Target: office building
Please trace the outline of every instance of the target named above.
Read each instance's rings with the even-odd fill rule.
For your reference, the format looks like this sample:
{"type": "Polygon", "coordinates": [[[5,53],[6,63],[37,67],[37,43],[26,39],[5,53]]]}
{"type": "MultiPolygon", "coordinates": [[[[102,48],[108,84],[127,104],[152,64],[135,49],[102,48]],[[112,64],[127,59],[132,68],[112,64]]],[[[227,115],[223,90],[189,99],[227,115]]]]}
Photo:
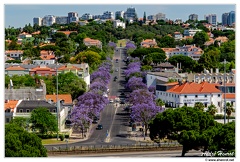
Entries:
{"type": "Polygon", "coordinates": [[[83,14],[81,18],[82,20],[86,20],[93,19],[93,15],[89,14],[91,13],[86,13],[84,14],[83,14]]]}
{"type": "Polygon", "coordinates": [[[205,20],[207,20],[209,24],[216,26],[217,24],[217,15],[215,14],[208,14],[210,15],[205,15],[205,20]]]}
{"type": "Polygon", "coordinates": [[[165,22],[166,18],[166,14],[161,13],[157,13],[159,14],[156,14],[156,20],[164,20],[165,22]]]}
{"type": "Polygon", "coordinates": [[[56,24],[67,24],[68,22],[68,17],[66,16],[57,16],[56,19],[56,24]]]}
{"type": "Polygon", "coordinates": [[[105,11],[102,16],[102,19],[114,19],[113,12],[107,11],[105,11]]]}
{"type": "Polygon", "coordinates": [[[189,16],[189,20],[197,21],[198,19],[198,15],[196,14],[190,14],[189,16]]]}
{"type": "Polygon", "coordinates": [[[52,15],[47,15],[45,16],[44,17],[42,23],[43,26],[52,26],[55,22],[56,24],[56,17],[52,15]]]}
{"type": "Polygon", "coordinates": [[[68,23],[77,22],[78,22],[79,18],[78,17],[78,13],[76,12],[69,12],[68,15],[68,23]]]}
{"type": "Polygon", "coordinates": [[[127,10],[124,14],[124,19],[131,21],[131,20],[134,21],[137,19],[137,15],[136,10],[134,7],[129,7],[131,8],[127,8],[127,10]]]}
{"type": "Polygon", "coordinates": [[[116,11],[115,14],[115,18],[116,20],[120,18],[124,18],[124,11],[116,11]]]}
{"type": "Polygon", "coordinates": [[[229,15],[228,20],[229,24],[227,25],[232,26],[233,26],[233,23],[235,23],[235,11],[231,11],[230,13],[229,11],[229,15]]]}
{"type": "Polygon", "coordinates": [[[229,13],[223,13],[222,16],[222,24],[223,26],[227,26],[229,23],[228,21],[229,13]]]}
{"type": "Polygon", "coordinates": [[[34,17],[36,18],[33,18],[33,25],[36,24],[40,26],[42,26],[42,18],[38,17],[34,17]]]}

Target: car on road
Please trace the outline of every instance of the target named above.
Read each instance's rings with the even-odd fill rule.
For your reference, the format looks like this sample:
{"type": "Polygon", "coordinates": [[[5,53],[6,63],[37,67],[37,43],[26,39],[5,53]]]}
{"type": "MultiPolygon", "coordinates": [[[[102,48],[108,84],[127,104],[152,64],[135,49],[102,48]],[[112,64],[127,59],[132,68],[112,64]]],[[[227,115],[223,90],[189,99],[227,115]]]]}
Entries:
{"type": "Polygon", "coordinates": [[[109,103],[113,103],[114,102],[112,98],[111,100],[110,98],[109,103]]]}
{"type": "Polygon", "coordinates": [[[118,68],[116,68],[115,71],[118,72],[118,68]]]}
{"type": "Polygon", "coordinates": [[[118,63],[118,59],[116,59],[116,63],[118,63]]]}
{"type": "Polygon", "coordinates": [[[114,82],[115,81],[118,79],[116,75],[114,78],[114,82]]]}
{"type": "Polygon", "coordinates": [[[92,123],[95,124],[97,124],[98,121],[94,119],[92,123]]]}
{"type": "Polygon", "coordinates": [[[120,103],[121,104],[125,104],[125,100],[121,100],[120,103]]]}
{"type": "Polygon", "coordinates": [[[102,130],[103,128],[102,124],[98,124],[100,125],[97,125],[96,130],[102,130]]]}

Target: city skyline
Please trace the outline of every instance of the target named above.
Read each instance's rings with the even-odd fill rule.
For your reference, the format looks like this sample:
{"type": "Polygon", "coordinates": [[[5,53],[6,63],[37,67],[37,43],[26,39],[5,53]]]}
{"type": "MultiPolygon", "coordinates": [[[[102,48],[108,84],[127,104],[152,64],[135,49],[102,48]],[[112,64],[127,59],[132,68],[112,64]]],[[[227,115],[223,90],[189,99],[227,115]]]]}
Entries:
{"type": "Polygon", "coordinates": [[[4,4],[4,18],[5,16],[4,24],[5,28],[10,27],[18,28],[19,27],[24,27],[27,23],[33,25],[33,17],[43,17],[47,15],[62,16],[67,16],[68,12],[77,12],[80,18],[84,13],[89,13],[93,15],[100,15],[104,13],[102,12],[108,11],[113,12],[115,17],[115,11],[126,11],[130,7],[136,8],[138,18],[142,18],[145,11],[147,16],[151,15],[155,15],[158,13],[162,13],[166,14],[166,18],[173,20],[177,19],[181,19],[184,21],[188,20],[189,14],[197,14],[199,20],[204,20],[204,15],[211,14],[217,14],[217,22],[222,22],[222,14],[227,12],[234,11],[236,12],[236,5],[232,4],[184,4],[180,5],[172,4],[149,4],[145,5],[141,4],[126,4],[122,5],[116,4],[102,4],[98,5],[94,4],[43,4],[38,5],[38,4],[31,5],[25,4],[26,5],[18,4],[4,4]]]}

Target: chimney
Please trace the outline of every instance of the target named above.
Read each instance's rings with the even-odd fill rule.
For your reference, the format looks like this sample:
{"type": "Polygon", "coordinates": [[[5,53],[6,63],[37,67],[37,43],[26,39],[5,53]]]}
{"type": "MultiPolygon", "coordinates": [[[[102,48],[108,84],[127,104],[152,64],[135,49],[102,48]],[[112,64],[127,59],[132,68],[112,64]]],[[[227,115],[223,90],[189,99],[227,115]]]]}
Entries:
{"type": "Polygon", "coordinates": [[[213,73],[213,69],[211,67],[210,72],[211,70],[211,75],[213,73]]]}
{"type": "Polygon", "coordinates": [[[219,73],[219,69],[217,67],[216,69],[216,73],[219,73]]]}

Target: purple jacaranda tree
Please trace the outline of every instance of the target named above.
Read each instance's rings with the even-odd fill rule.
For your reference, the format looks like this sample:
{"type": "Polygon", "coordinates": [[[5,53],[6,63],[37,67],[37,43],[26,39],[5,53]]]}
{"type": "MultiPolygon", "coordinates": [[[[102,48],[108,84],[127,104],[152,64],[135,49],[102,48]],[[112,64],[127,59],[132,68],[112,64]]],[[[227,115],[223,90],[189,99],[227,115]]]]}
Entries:
{"type": "Polygon", "coordinates": [[[155,94],[156,88],[155,86],[149,86],[148,90],[150,90],[148,91],[152,93],[155,94]]]}
{"type": "Polygon", "coordinates": [[[109,42],[108,45],[109,47],[116,48],[117,44],[116,46],[116,43],[112,42],[109,42]]]}
{"type": "Polygon", "coordinates": [[[91,82],[97,78],[100,78],[105,81],[105,84],[109,84],[111,76],[109,72],[108,72],[106,68],[103,67],[99,69],[102,69],[97,71],[96,71],[90,75],[90,82],[91,82]]]}
{"type": "Polygon", "coordinates": [[[126,77],[127,78],[131,77],[132,75],[133,77],[136,72],[137,74],[135,76],[141,76],[141,66],[140,62],[133,62],[129,64],[127,68],[128,69],[124,71],[124,73],[126,77]]]}
{"type": "Polygon", "coordinates": [[[142,78],[133,76],[133,77],[130,78],[125,86],[125,88],[132,90],[131,91],[139,89],[147,89],[147,85],[142,82],[142,78]]]}
{"type": "Polygon", "coordinates": [[[156,106],[154,102],[150,101],[147,103],[140,103],[136,104],[131,107],[131,115],[130,115],[132,119],[133,120],[137,122],[141,122],[144,126],[145,130],[145,136],[147,136],[148,125],[151,120],[155,117],[157,113],[161,112],[161,108],[158,106],[156,106]]]}
{"type": "Polygon", "coordinates": [[[127,42],[125,48],[128,49],[136,49],[136,47],[133,43],[129,42],[127,42]]]}
{"type": "Polygon", "coordinates": [[[150,92],[146,89],[137,89],[139,90],[135,90],[129,94],[129,96],[128,100],[131,104],[135,105],[136,104],[144,103],[153,102],[155,99],[156,98],[154,94],[150,92]]]}
{"type": "Polygon", "coordinates": [[[96,91],[107,92],[107,85],[105,84],[104,83],[102,79],[100,78],[96,78],[102,80],[100,81],[95,81],[91,83],[90,87],[90,91],[96,91]]]}
{"type": "Polygon", "coordinates": [[[89,109],[88,109],[84,106],[77,106],[77,107],[75,106],[72,111],[71,116],[71,122],[73,123],[75,128],[80,129],[82,132],[82,137],[84,133],[83,133],[86,127],[90,126],[89,125],[92,121],[92,120],[89,116],[89,109]]]}

